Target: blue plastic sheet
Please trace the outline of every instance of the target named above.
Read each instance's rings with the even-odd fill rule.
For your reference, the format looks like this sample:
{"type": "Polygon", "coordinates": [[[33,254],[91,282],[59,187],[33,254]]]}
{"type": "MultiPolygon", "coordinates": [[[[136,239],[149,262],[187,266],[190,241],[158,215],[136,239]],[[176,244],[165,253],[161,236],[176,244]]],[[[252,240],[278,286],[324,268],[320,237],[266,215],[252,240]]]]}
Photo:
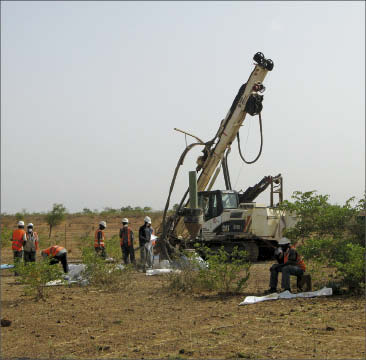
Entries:
{"type": "Polygon", "coordinates": [[[14,268],[14,265],[8,264],[1,264],[1,270],[6,269],[14,268]]]}

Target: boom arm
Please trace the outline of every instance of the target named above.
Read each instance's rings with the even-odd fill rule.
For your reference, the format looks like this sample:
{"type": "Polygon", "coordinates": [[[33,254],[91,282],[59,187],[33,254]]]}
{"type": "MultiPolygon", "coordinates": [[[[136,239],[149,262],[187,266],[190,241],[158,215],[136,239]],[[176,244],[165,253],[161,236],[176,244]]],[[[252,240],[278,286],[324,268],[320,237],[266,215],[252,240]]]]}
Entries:
{"type": "MultiPolygon", "coordinates": [[[[272,70],[273,64],[271,60],[264,60],[263,53],[260,61],[258,57],[255,57],[260,53],[257,53],[253,59],[260,64],[256,64],[245,86],[242,86],[237,95],[228,113],[225,118],[221,123],[217,136],[218,140],[212,149],[206,147],[204,152],[205,154],[204,159],[200,158],[197,161],[198,165],[201,162],[197,170],[202,169],[202,170],[197,181],[197,191],[204,191],[206,188],[216,169],[222,160],[226,150],[230,147],[246,117],[246,112],[245,110],[248,99],[251,94],[256,91],[255,85],[258,83],[262,83],[269,70],[272,70]],[[271,65],[267,66],[269,61],[271,65]]],[[[184,230],[184,223],[181,216],[173,230],[177,236],[182,234],[184,230]]],[[[210,187],[212,186],[214,180],[210,183],[210,187]]]]}

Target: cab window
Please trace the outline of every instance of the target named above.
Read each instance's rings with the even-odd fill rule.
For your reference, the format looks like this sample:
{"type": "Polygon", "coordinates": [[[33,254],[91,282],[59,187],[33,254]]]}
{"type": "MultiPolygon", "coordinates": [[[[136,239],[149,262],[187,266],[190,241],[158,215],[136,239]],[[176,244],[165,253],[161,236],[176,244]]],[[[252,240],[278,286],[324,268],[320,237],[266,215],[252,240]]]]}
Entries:
{"type": "Polygon", "coordinates": [[[238,208],[238,203],[236,194],[232,193],[223,193],[222,196],[222,200],[223,208],[226,209],[234,209],[238,208]]]}

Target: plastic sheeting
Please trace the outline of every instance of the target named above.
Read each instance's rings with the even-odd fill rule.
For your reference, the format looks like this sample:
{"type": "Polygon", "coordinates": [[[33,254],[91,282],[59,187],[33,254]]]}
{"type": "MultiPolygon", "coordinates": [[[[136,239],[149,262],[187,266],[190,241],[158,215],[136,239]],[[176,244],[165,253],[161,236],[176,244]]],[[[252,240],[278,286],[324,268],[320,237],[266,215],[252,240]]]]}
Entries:
{"type": "Polygon", "coordinates": [[[1,264],[1,270],[5,269],[9,269],[14,268],[14,265],[8,264],[1,264]]]}
{"type": "Polygon", "coordinates": [[[177,270],[171,269],[150,269],[145,271],[147,276],[158,275],[174,272],[176,273],[180,273],[182,271],[175,269],[177,270]]]}
{"type": "Polygon", "coordinates": [[[46,283],[46,287],[47,286],[68,285],[74,283],[78,283],[82,285],[86,285],[88,284],[88,280],[83,277],[83,274],[86,268],[86,264],[69,264],[69,272],[61,279],[56,280],[46,283]]]}
{"type": "Polygon", "coordinates": [[[286,291],[279,293],[275,293],[260,297],[252,296],[248,296],[238,305],[243,305],[252,304],[264,301],[273,300],[283,299],[304,298],[309,298],[323,296],[328,296],[332,295],[332,288],[327,288],[325,287],[317,291],[310,292],[306,292],[294,294],[288,291],[286,291]]]}

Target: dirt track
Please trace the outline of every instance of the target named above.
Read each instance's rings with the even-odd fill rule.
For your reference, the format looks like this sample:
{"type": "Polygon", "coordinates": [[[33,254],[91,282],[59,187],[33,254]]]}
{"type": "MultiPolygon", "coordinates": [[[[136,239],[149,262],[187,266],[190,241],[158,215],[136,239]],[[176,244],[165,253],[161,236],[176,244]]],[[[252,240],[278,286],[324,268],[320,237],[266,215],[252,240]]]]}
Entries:
{"type": "MultiPolygon", "coordinates": [[[[46,301],[35,302],[23,294],[22,285],[15,285],[15,279],[10,270],[1,270],[1,285],[2,317],[12,321],[11,327],[1,327],[2,358],[20,357],[41,358],[175,358],[222,358],[326,359],[365,358],[365,300],[361,297],[332,296],[324,298],[269,301],[253,305],[237,306],[248,295],[258,295],[267,288],[270,262],[253,265],[248,286],[241,295],[226,297],[211,294],[192,296],[173,296],[162,289],[164,276],[149,276],[135,272],[130,289],[115,293],[105,293],[91,287],[54,287],[50,289],[50,296],[46,301]]],[[[2,263],[11,261],[11,251],[7,247],[2,253],[2,263]]]]}

